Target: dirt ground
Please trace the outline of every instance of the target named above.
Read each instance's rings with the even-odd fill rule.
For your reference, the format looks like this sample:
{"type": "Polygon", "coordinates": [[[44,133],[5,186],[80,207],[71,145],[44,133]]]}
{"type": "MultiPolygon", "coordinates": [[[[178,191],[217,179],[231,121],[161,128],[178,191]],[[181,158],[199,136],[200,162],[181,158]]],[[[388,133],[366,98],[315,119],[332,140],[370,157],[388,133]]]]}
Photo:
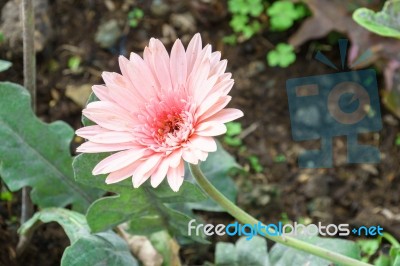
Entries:
{"type": "MultiPolygon", "coordinates": [[[[228,70],[233,73],[235,85],[231,93],[233,99],[230,105],[244,111],[245,117],[240,120],[244,129],[253,128],[243,140],[246,151],[237,148],[227,147],[245,168],[249,168],[248,155],[256,155],[265,169],[259,174],[250,169],[250,174],[235,176],[239,189],[238,204],[263,222],[277,222],[284,212],[290,220],[310,219],[314,222],[333,223],[348,223],[355,226],[364,225],[379,225],[400,240],[400,147],[394,145],[396,136],[400,131],[399,120],[382,106],[383,130],[363,136],[361,141],[379,146],[382,157],[381,164],[347,165],[346,160],[346,140],[343,136],[334,140],[334,167],[329,169],[299,169],[296,161],[301,150],[318,147],[318,141],[302,143],[294,142],[291,136],[289,115],[285,83],[287,79],[335,72],[311,58],[315,48],[320,44],[324,44],[325,54],[335,62],[339,61],[339,53],[334,42],[326,38],[306,43],[298,49],[296,63],[285,69],[268,67],[265,58],[266,52],[275,44],[286,41],[299,25],[284,33],[273,33],[266,31],[237,46],[228,46],[222,42],[222,38],[231,33],[226,5],[219,1],[137,1],[50,0],[47,7],[42,7],[37,28],[43,31],[43,36],[38,42],[44,48],[37,54],[38,72],[37,78],[38,92],[37,114],[46,122],[64,120],[76,129],[82,125],[80,121],[82,107],[68,96],[67,89],[73,90],[85,85],[101,84],[101,70],[118,71],[117,54],[127,55],[130,51],[140,53],[151,37],[160,37],[169,48],[177,36],[186,43],[194,33],[201,32],[204,43],[212,43],[213,49],[222,51],[223,57],[228,59],[228,70]],[[95,41],[95,35],[99,25],[115,18],[122,32],[116,44],[108,48],[102,48],[95,41]],[[144,10],[145,16],[137,28],[130,28],[127,24],[127,14],[136,4],[144,10]],[[81,57],[80,70],[72,73],[68,67],[68,59],[75,54],[81,57]],[[277,163],[276,157],[285,158],[277,163]]],[[[19,215],[19,193],[15,193],[13,203],[0,202],[0,265],[58,265],[64,249],[69,243],[61,228],[55,224],[43,225],[35,234],[33,241],[24,257],[16,260],[15,250],[19,215]]],[[[0,79],[22,83],[22,48],[16,40],[11,50],[7,42],[0,45],[0,58],[13,61],[13,68],[0,74],[0,79]]],[[[201,248],[186,247],[181,250],[182,260],[185,264],[191,265],[213,260],[213,246],[205,246],[201,248]]],[[[220,221],[226,223],[232,220],[227,214],[201,213],[204,218],[211,222],[220,221]]],[[[7,1],[1,0],[0,10],[7,1]]],[[[383,82],[380,74],[379,83],[383,82]]],[[[78,145],[74,142],[72,149],[78,145]]]]}

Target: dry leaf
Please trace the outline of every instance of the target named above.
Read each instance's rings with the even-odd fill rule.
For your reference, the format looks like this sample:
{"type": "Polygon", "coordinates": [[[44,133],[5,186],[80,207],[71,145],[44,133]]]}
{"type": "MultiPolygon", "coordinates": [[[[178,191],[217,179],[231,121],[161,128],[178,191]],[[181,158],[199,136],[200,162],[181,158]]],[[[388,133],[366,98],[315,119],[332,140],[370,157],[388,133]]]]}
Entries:
{"type": "Polygon", "coordinates": [[[90,83],[78,86],[74,85],[68,85],[66,89],[65,95],[77,104],[82,107],[84,107],[92,91],[90,83]]]}

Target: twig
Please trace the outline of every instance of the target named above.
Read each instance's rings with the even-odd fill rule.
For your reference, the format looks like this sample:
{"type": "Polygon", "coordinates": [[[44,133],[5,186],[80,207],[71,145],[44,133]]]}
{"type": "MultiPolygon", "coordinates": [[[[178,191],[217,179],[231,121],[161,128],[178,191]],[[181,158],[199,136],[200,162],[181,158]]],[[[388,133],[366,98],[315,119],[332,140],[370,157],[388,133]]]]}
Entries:
{"type": "Polygon", "coordinates": [[[253,132],[259,127],[259,123],[257,122],[252,123],[248,128],[247,128],[242,131],[237,137],[238,138],[242,140],[243,139],[253,132]]]}
{"type": "MultiPolygon", "coordinates": [[[[30,92],[31,98],[31,102],[33,111],[36,112],[36,63],[34,43],[34,15],[33,0],[23,0],[21,4],[22,23],[23,33],[23,52],[24,74],[24,85],[26,89],[30,92]]],[[[33,204],[30,198],[30,193],[31,189],[28,187],[24,187],[22,191],[21,224],[25,223],[33,214],[33,204]]],[[[26,236],[21,236],[21,237],[17,246],[17,254],[22,254],[25,249],[29,243],[32,236],[28,235],[26,236]]]]}

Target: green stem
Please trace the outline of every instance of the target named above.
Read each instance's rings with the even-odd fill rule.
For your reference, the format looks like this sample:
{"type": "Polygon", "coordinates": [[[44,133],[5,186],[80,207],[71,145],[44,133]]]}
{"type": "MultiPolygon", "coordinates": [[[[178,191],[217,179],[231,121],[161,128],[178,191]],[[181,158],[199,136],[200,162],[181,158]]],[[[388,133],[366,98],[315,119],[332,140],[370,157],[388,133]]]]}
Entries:
{"type": "Polygon", "coordinates": [[[400,247],[400,243],[391,235],[388,233],[384,232],[382,237],[386,239],[393,247],[400,247]]]}
{"type": "MultiPolygon", "coordinates": [[[[344,266],[371,266],[371,265],[354,259],[331,251],[305,242],[298,239],[286,236],[285,237],[279,236],[273,236],[269,234],[265,234],[265,237],[273,241],[314,255],[344,266]]],[[[230,201],[209,182],[200,169],[199,165],[190,164],[190,169],[192,174],[197,181],[197,182],[208,195],[225,209],[229,213],[241,223],[244,224],[252,224],[250,225],[258,224],[259,221],[241,209],[230,201]]]]}

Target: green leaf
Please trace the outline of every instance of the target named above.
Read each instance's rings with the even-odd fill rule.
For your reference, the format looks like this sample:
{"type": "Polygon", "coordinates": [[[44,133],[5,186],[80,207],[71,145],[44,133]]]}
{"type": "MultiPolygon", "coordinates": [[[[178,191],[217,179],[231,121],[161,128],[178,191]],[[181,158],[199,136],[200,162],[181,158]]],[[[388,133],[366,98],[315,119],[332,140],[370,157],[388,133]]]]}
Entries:
{"type": "Polygon", "coordinates": [[[278,154],[280,155],[275,156],[273,160],[273,161],[277,163],[281,163],[286,161],[286,156],[282,154],[278,154]]]}
{"type": "Polygon", "coordinates": [[[226,123],[227,130],[226,135],[229,136],[234,136],[239,135],[242,131],[242,126],[240,122],[228,122],[230,123],[226,123]]]}
{"type": "Polygon", "coordinates": [[[243,6],[245,6],[244,0],[229,0],[228,3],[228,8],[231,13],[237,13],[241,12],[243,6]]]}
{"type": "Polygon", "coordinates": [[[236,137],[224,136],[223,139],[224,143],[230,146],[234,147],[238,147],[242,145],[243,144],[241,139],[240,139],[236,137]]]}
{"type": "Polygon", "coordinates": [[[276,1],[267,9],[267,13],[270,17],[270,25],[272,30],[281,31],[289,29],[293,25],[294,21],[299,19],[305,16],[306,12],[304,6],[295,6],[294,2],[288,1],[276,1]]]}
{"type": "Polygon", "coordinates": [[[232,18],[231,22],[230,20],[230,25],[232,28],[234,32],[240,32],[244,30],[247,24],[249,19],[248,18],[246,15],[234,15],[232,18]]]}
{"type": "Polygon", "coordinates": [[[13,198],[13,194],[11,192],[7,191],[0,191],[0,200],[5,201],[11,202],[13,198]]]}
{"type": "Polygon", "coordinates": [[[20,235],[25,235],[31,228],[36,226],[40,222],[47,223],[52,222],[56,222],[62,226],[70,241],[72,244],[76,241],[81,237],[86,235],[90,235],[89,228],[86,222],[85,216],[79,213],[62,208],[47,208],[35,213],[33,217],[31,218],[20,227],[19,232],[20,235]]]}
{"type": "Polygon", "coordinates": [[[70,142],[74,134],[73,129],[65,123],[60,121],[49,124],[44,123],[35,116],[30,106],[30,95],[25,88],[13,83],[0,82],[0,139],[2,143],[0,147],[0,175],[11,191],[16,191],[26,186],[32,187],[31,196],[33,202],[41,207],[60,207],[72,204],[75,209],[82,211],[101,194],[101,191],[76,183],[73,177],[72,160],[70,153],[70,142]]]}
{"type": "MultiPolygon", "coordinates": [[[[224,150],[221,144],[217,141],[217,151],[209,154],[207,160],[200,165],[202,170],[204,174],[213,185],[232,202],[236,202],[237,190],[236,186],[231,178],[228,173],[231,169],[240,167],[232,156],[224,150]]],[[[199,202],[187,203],[186,205],[192,209],[221,212],[222,211],[226,211],[211,199],[207,199],[207,200],[199,202]]],[[[194,183],[196,183],[189,171],[189,167],[185,167],[185,180],[189,180],[194,183]]]]}
{"type": "Polygon", "coordinates": [[[391,264],[390,257],[384,254],[381,254],[378,258],[374,260],[374,265],[377,266],[391,266],[391,264]]]}
{"type": "MultiPolygon", "coordinates": [[[[297,265],[319,266],[322,265],[330,265],[329,261],[323,259],[302,251],[299,251],[281,244],[275,244],[270,251],[270,258],[272,265],[276,266],[297,265]]],[[[325,248],[352,258],[360,259],[360,252],[357,246],[354,242],[346,240],[329,238],[312,237],[304,238],[303,236],[302,240],[306,242],[310,243],[316,246],[325,248]]]]}
{"type": "Polygon", "coordinates": [[[392,263],[391,265],[394,266],[400,266],[400,248],[399,246],[395,246],[393,245],[390,250],[389,253],[392,263]]]}
{"type": "Polygon", "coordinates": [[[263,168],[259,161],[259,158],[256,156],[252,155],[248,157],[248,159],[252,168],[253,168],[256,173],[259,173],[263,171],[263,168]]]}
{"type": "Polygon", "coordinates": [[[237,41],[237,39],[236,35],[232,34],[233,35],[224,36],[222,40],[224,43],[232,46],[236,45],[237,41]]]}
{"type": "Polygon", "coordinates": [[[400,0],[389,0],[385,2],[383,9],[379,12],[375,12],[367,8],[360,8],[356,10],[353,14],[353,19],[360,25],[370,31],[382,36],[400,38],[400,0]]]}
{"type": "Polygon", "coordinates": [[[231,243],[219,242],[216,244],[215,259],[215,264],[216,266],[223,265],[230,265],[235,266],[233,265],[238,265],[238,254],[236,253],[236,249],[234,244],[231,243]]]}
{"type": "MultiPolygon", "coordinates": [[[[180,203],[204,200],[206,197],[202,191],[195,185],[185,180],[178,192],[174,192],[165,181],[158,188],[152,188],[147,181],[141,187],[134,189],[131,180],[126,180],[113,184],[106,185],[104,175],[93,176],[91,173],[96,164],[101,160],[107,156],[107,154],[81,154],[75,158],[73,165],[75,173],[75,177],[78,182],[116,193],[117,195],[104,197],[94,202],[88,210],[87,215],[88,223],[93,232],[104,231],[124,222],[131,221],[131,229],[137,233],[146,234],[164,229],[175,235],[187,236],[187,223],[192,219],[184,214],[171,209],[166,203],[180,203]],[[149,228],[145,231],[142,226],[149,222],[156,228],[149,228]]],[[[201,236],[191,236],[196,241],[203,241],[201,236]]]]}
{"type": "Polygon", "coordinates": [[[273,16],[275,17],[271,17],[270,21],[272,30],[281,31],[288,29],[293,26],[293,20],[290,20],[285,17],[277,16],[273,16]]]}
{"type": "Polygon", "coordinates": [[[274,50],[269,51],[267,55],[267,59],[269,66],[273,67],[274,66],[286,67],[293,63],[296,59],[296,56],[294,52],[294,48],[291,45],[283,43],[279,43],[274,50]]]}
{"type": "Polygon", "coordinates": [[[215,263],[217,266],[222,265],[235,265],[239,266],[241,265],[264,266],[269,266],[270,264],[267,249],[267,242],[263,237],[255,236],[249,240],[246,239],[246,237],[242,237],[236,242],[236,246],[230,243],[219,242],[216,246],[215,263]]]}
{"type": "Polygon", "coordinates": [[[262,13],[264,8],[261,0],[248,0],[249,14],[254,17],[258,17],[262,13]]]}
{"type": "Polygon", "coordinates": [[[71,71],[77,73],[75,72],[79,72],[80,68],[81,61],[81,57],[76,55],[71,57],[68,60],[68,67],[71,71]]]}
{"type": "Polygon", "coordinates": [[[126,243],[113,232],[105,232],[94,235],[91,235],[84,215],[73,211],[61,208],[47,208],[35,213],[36,214],[20,227],[19,232],[22,236],[42,222],[46,223],[53,222],[57,222],[62,226],[69,239],[71,244],[64,252],[61,262],[61,266],[68,266],[72,265],[76,266],[97,265],[138,265],[137,261],[133,258],[128,248],[126,243]]]}
{"type": "Polygon", "coordinates": [[[139,266],[139,264],[131,254],[125,241],[120,238],[119,236],[112,232],[103,232],[93,235],[87,235],[80,238],[69,247],[67,247],[61,260],[61,266],[68,266],[72,265],[77,266],[100,265],[139,266]]]}
{"type": "Polygon", "coordinates": [[[369,240],[359,240],[356,242],[357,244],[360,248],[362,253],[367,254],[365,255],[371,256],[376,253],[379,248],[380,244],[380,239],[371,239],[369,240]]]}
{"type": "Polygon", "coordinates": [[[8,61],[2,60],[0,60],[0,72],[2,72],[8,69],[12,66],[12,63],[8,61]]]}

